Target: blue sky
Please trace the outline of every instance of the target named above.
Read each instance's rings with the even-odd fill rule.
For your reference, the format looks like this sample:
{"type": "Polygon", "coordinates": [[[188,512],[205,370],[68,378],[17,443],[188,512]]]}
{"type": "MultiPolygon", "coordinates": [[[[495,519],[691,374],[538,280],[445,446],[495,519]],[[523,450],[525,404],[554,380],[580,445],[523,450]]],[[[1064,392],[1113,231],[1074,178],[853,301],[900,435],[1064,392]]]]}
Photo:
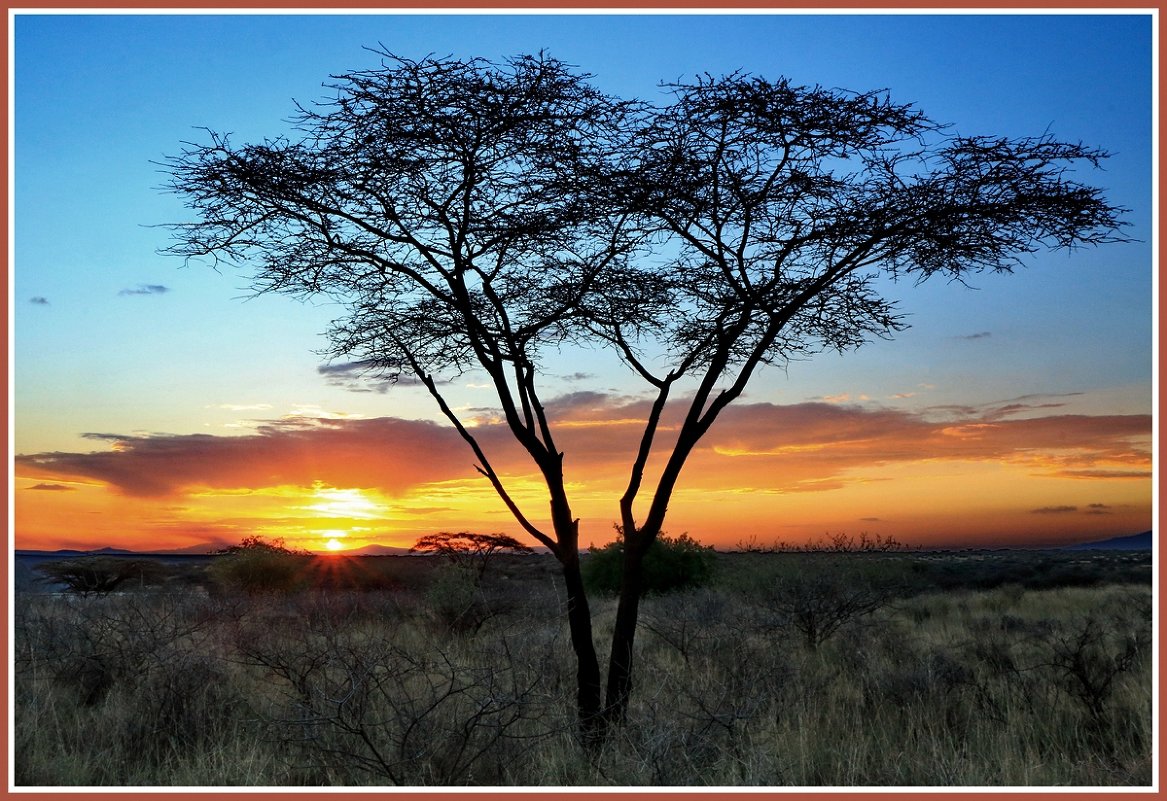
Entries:
{"type": "Polygon", "coordinates": [[[594,73],[597,85],[616,94],[652,96],[661,80],[734,69],[859,90],[883,87],[964,133],[1040,134],[1048,128],[1061,137],[1096,144],[1116,153],[1103,172],[1088,177],[1109,187],[1114,200],[1132,209],[1130,232],[1144,243],[1044,258],[1023,275],[979,277],[976,291],[940,285],[897,289],[914,330],[842,358],[830,354],[769,377],[755,389],[797,399],[819,395],[892,395],[934,384],[937,401],[959,384],[970,402],[1014,395],[1150,387],[1150,22],[1148,16],[950,15],[555,15],[439,16],[18,15],[15,28],[16,238],[15,284],[18,451],[69,446],[77,432],[112,427],[169,431],[229,423],[230,410],[212,408],[275,403],[263,393],[281,389],[286,403],[348,411],[370,400],[325,385],[312,352],[331,312],[275,297],[239,303],[243,280],[157,255],[169,236],[156,225],[185,217],[176,199],[157,190],[163,179],[153,163],[200,135],[199,126],[235,132],[237,142],[279,134],[292,105],[321,97],[328,74],[374,63],[362,46],[380,44],[403,55],[448,54],[494,58],[542,49],[594,73]],[[168,287],[163,294],[120,294],[149,285],[168,287]]]}
{"type": "MultiPolygon", "coordinates": [[[[206,140],[199,126],[232,132],[237,143],[285,133],[293,102],[323,98],[328,75],[377,63],[362,47],[378,45],[410,58],[433,54],[495,59],[542,49],[595,75],[594,84],[615,95],[653,97],[660,81],[736,70],[861,91],[882,88],[963,134],[1039,135],[1046,131],[1112,151],[1104,170],[1083,177],[1108,188],[1110,200],[1130,209],[1128,234],[1140,242],[1036,258],[1015,276],[974,276],[971,288],[940,283],[892,288],[912,327],[891,342],[877,342],[844,356],[826,354],[760,376],[748,398],[781,404],[827,399],[921,411],[951,405],[982,405],[1027,396],[1056,397],[1070,412],[1148,415],[1152,398],[1152,21],[1147,14],[738,15],[598,14],[580,15],[192,15],[18,14],[14,20],[15,175],[14,285],[16,452],[93,449],[83,432],[234,433],[259,420],[296,413],[437,418],[428,398],[409,388],[357,393],[319,373],[322,332],[337,310],[272,296],[243,301],[245,279],[159,254],[170,239],[162,224],[187,218],[178,199],[158,189],[165,179],[155,163],[180,150],[182,140],[206,140]]],[[[572,367],[597,374],[597,389],[623,389],[623,374],[601,355],[573,356],[572,367]]],[[[481,403],[472,386],[462,386],[455,401],[481,403]]]]}

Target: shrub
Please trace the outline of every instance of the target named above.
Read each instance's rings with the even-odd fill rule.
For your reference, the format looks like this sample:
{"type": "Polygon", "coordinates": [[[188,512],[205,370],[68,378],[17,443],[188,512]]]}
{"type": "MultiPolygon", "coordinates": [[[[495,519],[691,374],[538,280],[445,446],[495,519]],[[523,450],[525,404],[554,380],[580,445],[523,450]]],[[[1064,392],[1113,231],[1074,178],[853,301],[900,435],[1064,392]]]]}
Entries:
{"type": "Polygon", "coordinates": [[[160,583],[168,575],[163,563],[151,560],[103,556],[90,556],[81,558],[47,562],[36,567],[48,582],[64,584],[69,591],[84,594],[104,594],[126,586],[160,583]]]}
{"type": "Polygon", "coordinates": [[[1066,691],[1081,702],[1094,726],[1102,728],[1107,718],[1108,704],[1120,676],[1135,669],[1141,658],[1147,655],[1151,639],[1150,626],[1132,631],[1115,630],[1114,620],[1103,622],[1093,616],[1088,616],[1076,624],[1051,633],[1043,639],[1047,655],[1041,666],[1051,669],[1066,691]]]}
{"type": "MultiPolygon", "coordinates": [[[[708,585],[713,576],[716,556],[712,546],[704,546],[684,533],[673,539],[662,532],[649,548],[643,562],[643,593],[658,594],[708,585]]],[[[615,593],[619,591],[623,572],[624,541],[621,533],[615,541],[601,548],[591,547],[581,566],[584,581],[589,590],[604,593],[615,593]]]]}
{"type": "Polygon", "coordinates": [[[238,546],[231,546],[219,552],[209,571],[215,583],[223,588],[251,593],[288,593],[304,588],[308,582],[308,563],[311,557],[307,552],[286,547],[281,539],[267,541],[259,537],[247,537],[238,546]]]}
{"type": "Polygon", "coordinates": [[[797,571],[780,578],[760,593],[760,614],[757,622],[763,630],[791,630],[798,633],[807,647],[814,650],[850,622],[872,614],[889,603],[896,593],[896,585],[890,579],[862,570],[842,570],[837,562],[825,563],[811,554],[799,566],[797,571]]]}

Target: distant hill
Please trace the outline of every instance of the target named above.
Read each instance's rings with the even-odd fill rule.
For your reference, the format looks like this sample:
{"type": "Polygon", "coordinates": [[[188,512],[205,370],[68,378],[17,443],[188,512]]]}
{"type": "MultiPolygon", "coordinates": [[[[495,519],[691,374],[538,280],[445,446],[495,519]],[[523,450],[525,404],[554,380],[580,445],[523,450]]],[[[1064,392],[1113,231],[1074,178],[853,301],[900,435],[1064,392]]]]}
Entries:
{"type": "Polygon", "coordinates": [[[372,556],[395,555],[404,555],[409,554],[409,547],[386,546],[375,544],[371,544],[356,549],[346,550],[338,552],[343,555],[359,555],[372,556]]]}
{"type": "MultiPolygon", "coordinates": [[[[153,551],[138,551],[109,547],[89,550],[71,549],[47,550],[25,549],[16,549],[15,554],[20,556],[41,557],[72,557],[104,555],[123,556],[196,556],[213,555],[218,548],[213,545],[200,545],[191,547],[153,551]]],[[[339,552],[346,555],[409,555],[409,548],[372,544],[363,547],[339,552]]],[[[328,553],[323,550],[318,553],[328,553]]]]}
{"type": "Polygon", "coordinates": [[[58,556],[81,556],[104,555],[134,555],[136,552],[124,549],[109,547],[91,550],[69,549],[47,550],[23,549],[16,549],[15,553],[19,555],[58,556]]]}
{"type": "Polygon", "coordinates": [[[1062,550],[1152,550],[1152,531],[1147,531],[1139,534],[1111,538],[1106,540],[1080,543],[1063,547],[1062,550]]]}

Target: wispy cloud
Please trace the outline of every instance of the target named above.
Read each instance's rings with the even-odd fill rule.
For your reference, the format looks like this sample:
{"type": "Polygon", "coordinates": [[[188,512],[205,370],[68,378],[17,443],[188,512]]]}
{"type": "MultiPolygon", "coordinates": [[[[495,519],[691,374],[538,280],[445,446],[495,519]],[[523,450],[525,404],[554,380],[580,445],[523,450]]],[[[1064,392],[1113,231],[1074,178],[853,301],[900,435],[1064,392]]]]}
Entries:
{"type": "Polygon", "coordinates": [[[29,299],[30,304],[46,306],[51,305],[48,299],[42,296],[35,296],[29,299]]]}
{"type": "Polygon", "coordinates": [[[1060,470],[1055,474],[1059,477],[1088,480],[1107,479],[1149,479],[1154,475],[1147,465],[1149,469],[1141,470],[1103,469],[1082,469],[1060,470]]]}
{"type": "Polygon", "coordinates": [[[967,335],[959,335],[954,337],[955,339],[965,341],[972,341],[990,338],[993,334],[987,330],[967,335]]]}
{"type": "Polygon", "coordinates": [[[357,360],[349,362],[323,364],[317,367],[317,373],[325,378],[328,384],[353,392],[385,394],[391,387],[420,385],[420,381],[410,374],[404,373],[391,373],[370,360],[357,360]]]}
{"type": "Polygon", "coordinates": [[[159,295],[164,294],[170,291],[169,287],[163,285],[151,284],[139,284],[137,288],[119,290],[118,296],[142,296],[159,295]]]}
{"type": "Polygon", "coordinates": [[[1030,510],[1030,514],[1038,514],[1042,515],[1053,514],[1066,514],[1078,512],[1078,507],[1071,505],[1059,505],[1057,506],[1050,506],[1042,507],[1030,510]]]}
{"type": "Polygon", "coordinates": [[[67,485],[51,483],[39,483],[25,489],[31,490],[44,491],[76,491],[76,488],[67,485]]]}
{"type": "Polygon", "coordinates": [[[992,420],[1063,408],[1068,404],[1063,399],[1078,397],[1084,394],[1080,392],[1055,394],[1031,394],[979,405],[943,405],[932,407],[927,412],[943,416],[962,416],[992,420]]]}

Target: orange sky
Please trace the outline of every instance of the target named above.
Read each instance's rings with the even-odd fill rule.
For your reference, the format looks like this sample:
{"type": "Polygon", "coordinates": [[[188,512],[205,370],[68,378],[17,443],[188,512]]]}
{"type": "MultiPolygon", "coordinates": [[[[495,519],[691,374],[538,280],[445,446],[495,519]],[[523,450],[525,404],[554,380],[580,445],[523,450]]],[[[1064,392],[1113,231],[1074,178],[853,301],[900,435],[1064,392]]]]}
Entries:
{"type": "MultiPolygon", "coordinates": [[[[1152,527],[1151,418],[1146,415],[1070,414],[1049,399],[1022,399],[989,407],[912,412],[879,406],[818,402],[784,405],[745,403],[729,408],[692,457],[670,508],[667,530],[727,548],[744,541],[803,543],[830,533],[872,533],[923,546],[1054,544],[1133,533],[1152,527]]],[[[315,549],[378,544],[408,546],[421,534],[447,529],[521,533],[484,479],[475,474],[471,452],[449,427],[417,420],[291,417],[263,422],[247,435],[90,435],[92,452],[24,454],[16,462],[17,548],[114,547],[148,550],[234,543],[250,534],[284,538],[289,544],[315,549]]],[[[582,518],[583,543],[608,541],[645,403],[591,392],[562,396],[550,408],[556,420],[575,512],[582,518]]],[[[475,430],[518,503],[536,522],[544,518],[545,496],[531,468],[502,425],[483,418],[475,430]]]]}

